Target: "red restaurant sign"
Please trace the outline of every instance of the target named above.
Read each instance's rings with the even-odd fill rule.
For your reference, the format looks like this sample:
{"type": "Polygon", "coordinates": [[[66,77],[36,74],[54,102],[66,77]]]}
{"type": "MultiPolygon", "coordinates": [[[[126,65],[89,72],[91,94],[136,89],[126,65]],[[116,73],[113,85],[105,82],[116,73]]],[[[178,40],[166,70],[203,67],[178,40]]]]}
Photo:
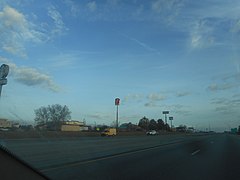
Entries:
{"type": "Polygon", "coordinates": [[[121,99],[117,98],[115,100],[115,105],[119,105],[120,104],[120,100],[121,99]]]}

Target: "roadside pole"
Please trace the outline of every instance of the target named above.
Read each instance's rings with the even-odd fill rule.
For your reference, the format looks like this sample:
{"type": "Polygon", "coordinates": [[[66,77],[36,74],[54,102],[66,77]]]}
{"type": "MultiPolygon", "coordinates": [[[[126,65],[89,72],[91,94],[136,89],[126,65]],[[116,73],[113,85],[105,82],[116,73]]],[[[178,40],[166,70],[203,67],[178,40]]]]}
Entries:
{"type": "Polygon", "coordinates": [[[116,128],[117,132],[118,130],[119,123],[118,125],[119,122],[119,108],[118,107],[120,103],[120,98],[115,98],[116,114],[116,128]]]}
{"type": "MultiPolygon", "coordinates": [[[[167,125],[167,114],[169,114],[169,111],[164,111],[161,113],[165,115],[165,124],[167,125]]],[[[167,127],[168,126],[166,126],[166,127],[167,127]]],[[[166,130],[167,130],[167,129],[166,128],[166,130]]]]}
{"type": "Polygon", "coordinates": [[[173,117],[169,117],[169,119],[171,123],[171,131],[173,127],[172,125],[173,117]]]}

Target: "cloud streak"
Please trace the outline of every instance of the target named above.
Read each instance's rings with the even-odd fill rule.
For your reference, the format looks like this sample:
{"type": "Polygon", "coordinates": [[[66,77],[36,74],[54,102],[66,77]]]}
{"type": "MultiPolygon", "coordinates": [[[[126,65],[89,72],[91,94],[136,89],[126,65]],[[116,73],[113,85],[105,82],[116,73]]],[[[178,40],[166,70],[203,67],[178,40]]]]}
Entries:
{"type": "Polygon", "coordinates": [[[163,95],[155,93],[152,93],[148,95],[147,98],[152,101],[162,101],[166,99],[167,97],[163,95]]]}
{"type": "Polygon", "coordinates": [[[25,49],[24,47],[24,43],[28,41],[35,42],[42,42],[43,38],[44,38],[44,34],[39,31],[35,30],[33,24],[27,21],[26,17],[15,9],[9,6],[5,6],[1,12],[0,10],[0,40],[1,38],[0,44],[0,48],[4,51],[11,54],[17,55],[22,57],[26,57],[25,49]]]}
{"type": "Polygon", "coordinates": [[[27,86],[35,86],[44,88],[53,92],[58,92],[60,91],[60,87],[53,81],[52,77],[44,73],[42,73],[36,69],[35,68],[27,67],[20,67],[13,63],[12,63],[5,59],[0,57],[0,62],[8,64],[10,68],[10,75],[12,76],[15,81],[27,86]]]}
{"type": "Polygon", "coordinates": [[[134,38],[122,33],[120,33],[121,35],[129,40],[133,41],[134,42],[145,49],[145,50],[154,52],[158,52],[159,51],[151,47],[145,43],[142,42],[134,38]]]}
{"type": "Polygon", "coordinates": [[[236,72],[238,73],[233,73],[225,75],[219,78],[219,82],[217,83],[213,83],[207,87],[207,90],[215,92],[219,91],[223,91],[232,89],[240,87],[240,73],[236,72]]]}
{"type": "Polygon", "coordinates": [[[215,92],[219,91],[228,90],[233,88],[238,87],[240,86],[240,84],[233,84],[229,83],[225,83],[223,84],[212,84],[207,87],[207,90],[215,92]]]}
{"type": "Polygon", "coordinates": [[[236,97],[232,98],[215,98],[211,100],[211,103],[215,105],[216,105],[215,111],[216,110],[218,112],[226,114],[231,114],[235,115],[238,114],[239,116],[239,112],[240,100],[239,98],[235,98],[236,97]]]}
{"type": "Polygon", "coordinates": [[[52,18],[50,19],[52,19],[54,23],[54,27],[51,32],[52,32],[53,35],[57,34],[57,35],[61,34],[66,30],[68,29],[66,28],[64,23],[62,19],[62,17],[60,13],[56,8],[56,7],[52,5],[48,7],[48,16],[52,18]]]}
{"type": "Polygon", "coordinates": [[[176,97],[182,97],[187,96],[191,94],[190,92],[178,92],[176,95],[176,97]]]}
{"type": "Polygon", "coordinates": [[[86,6],[87,6],[88,9],[92,12],[93,12],[97,9],[97,5],[95,1],[91,1],[93,2],[88,2],[86,6]]]}

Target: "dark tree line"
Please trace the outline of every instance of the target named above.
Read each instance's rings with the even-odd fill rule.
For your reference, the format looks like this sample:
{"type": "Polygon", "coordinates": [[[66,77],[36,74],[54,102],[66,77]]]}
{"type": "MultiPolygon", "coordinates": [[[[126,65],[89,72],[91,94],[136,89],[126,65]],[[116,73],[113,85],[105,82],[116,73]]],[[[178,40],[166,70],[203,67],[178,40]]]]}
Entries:
{"type": "Polygon", "coordinates": [[[161,119],[158,119],[157,121],[153,119],[150,120],[144,116],[143,118],[139,120],[138,126],[145,130],[165,130],[170,131],[170,126],[168,124],[164,123],[165,122],[161,119]]]}

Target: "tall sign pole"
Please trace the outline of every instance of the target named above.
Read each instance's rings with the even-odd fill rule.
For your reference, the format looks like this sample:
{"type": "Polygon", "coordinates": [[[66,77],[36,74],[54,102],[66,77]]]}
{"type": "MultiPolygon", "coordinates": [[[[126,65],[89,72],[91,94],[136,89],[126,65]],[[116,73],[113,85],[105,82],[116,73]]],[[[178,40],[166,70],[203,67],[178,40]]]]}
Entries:
{"type": "Polygon", "coordinates": [[[171,130],[173,126],[172,125],[173,117],[169,117],[169,119],[171,122],[171,130]]]}
{"type": "Polygon", "coordinates": [[[169,111],[164,111],[162,112],[165,116],[165,122],[167,125],[167,114],[169,114],[169,111]]]}
{"type": "Polygon", "coordinates": [[[0,68],[0,95],[1,97],[2,87],[2,86],[7,84],[7,78],[6,78],[9,72],[9,66],[5,64],[2,64],[0,68]]]}
{"type": "Polygon", "coordinates": [[[115,105],[117,109],[116,112],[116,129],[118,129],[119,122],[118,117],[119,119],[119,112],[118,107],[120,103],[120,98],[115,98],[115,105]]]}
{"type": "MultiPolygon", "coordinates": [[[[165,116],[165,123],[167,126],[167,114],[169,114],[169,111],[164,111],[162,112],[165,116]]],[[[166,125],[166,129],[167,131],[167,127],[166,125]]]]}

